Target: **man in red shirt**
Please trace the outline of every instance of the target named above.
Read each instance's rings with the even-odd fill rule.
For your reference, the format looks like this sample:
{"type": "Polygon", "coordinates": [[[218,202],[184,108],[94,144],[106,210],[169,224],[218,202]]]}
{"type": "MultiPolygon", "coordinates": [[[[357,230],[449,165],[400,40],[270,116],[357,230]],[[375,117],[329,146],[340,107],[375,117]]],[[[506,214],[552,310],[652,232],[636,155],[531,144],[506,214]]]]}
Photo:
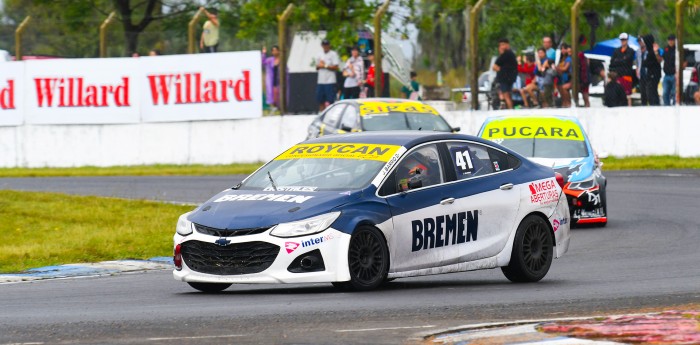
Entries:
{"type": "MultiPolygon", "coordinates": [[[[370,62],[370,65],[367,71],[367,78],[365,82],[367,86],[367,97],[376,97],[375,92],[375,84],[376,80],[375,73],[374,54],[372,50],[367,50],[367,57],[370,62]]],[[[384,78],[382,75],[382,83],[384,86],[384,78]]],[[[380,96],[381,98],[381,91],[380,96]]]]}
{"type": "Polygon", "coordinates": [[[535,71],[536,65],[534,61],[534,56],[527,54],[524,58],[521,56],[518,57],[518,72],[525,75],[525,87],[520,90],[521,95],[524,103],[524,106],[529,108],[530,106],[527,95],[529,95],[534,107],[538,107],[538,103],[537,98],[534,91],[538,89],[535,77],[535,71]]]}

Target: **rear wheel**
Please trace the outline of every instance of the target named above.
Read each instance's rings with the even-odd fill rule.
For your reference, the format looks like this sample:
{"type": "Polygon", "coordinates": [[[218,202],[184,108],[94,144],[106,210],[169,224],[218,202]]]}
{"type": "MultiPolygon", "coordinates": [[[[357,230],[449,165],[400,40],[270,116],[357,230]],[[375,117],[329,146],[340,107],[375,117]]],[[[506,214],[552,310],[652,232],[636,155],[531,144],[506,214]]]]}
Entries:
{"type": "Polygon", "coordinates": [[[232,285],[233,284],[221,283],[206,283],[188,282],[189,285],[193,288],[202,292],[209,293],[215,293],[220,292],[226,289],[232,285]]]}
{"type": "Polygon", "coordinates": [[[351,238],[348,253],[348,261],[349,271],[351,278],[349,282],[336,282],[332,285],[342,289],[349,289],[361,291],[365,291],[374,289],[386,282],[389,266],[389,255],[388,248],[384,239],[380,232],[375,228],[367,226],[362,226],[355,231],[351,238]]]}
{"type": "Polygon", "coordinates": [[[516,233],[513,245],[510,263],[508,266],[501,268],[506,278],[513,282],[535,282],[541,280],[547,273],[550,267],[553,257],[553,236],[544,219],[534,215],[530,215],[521,222],[516,233]]]}

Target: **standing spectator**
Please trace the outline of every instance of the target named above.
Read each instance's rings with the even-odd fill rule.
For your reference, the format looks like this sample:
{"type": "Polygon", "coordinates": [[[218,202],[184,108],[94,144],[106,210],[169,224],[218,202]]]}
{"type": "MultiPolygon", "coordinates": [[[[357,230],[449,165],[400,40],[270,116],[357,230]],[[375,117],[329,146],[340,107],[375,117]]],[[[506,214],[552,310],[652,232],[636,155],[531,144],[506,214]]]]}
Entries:
{"type": "Polygon", "coordinates": [[[646,81],[647,77],[646,72],[646,68],[642,62],[647,58],[648,52],[646,45],[643,40],[641,35],[638,40],[640,47],[640,51],[637,52],[636,56],[636,74],[639,81],[639,87],[641,98],[641,105],[647,105],[648,103],[646,85],[646,81]]]}
{"type": "Polygon", "coordinates": [[[267,57],[267,51],[266,47],[262,47],[262,64],[265,70],[265,74],[266,104],[267,104],[274,109],[280,106],[279,100],[280,70],[280,63],[279,48],[276,44],[271,47],[271,56],[267,57]]]}
{"type": "Polygon", "coordinates": [[[537,86],[540,92],[540,104],[542,104],[541,100],[544,96],[544,87],[543,83],[544,77],[544,73],[546,69],[545,66],[548,60],[546,55],[546,51],[544,47],[540,47],[537,51],[537,57],[535,60],[536,67],[535,74],[536,78],[537,86]]]}
{"type": "Polygon", "coordinates": [[[561,95],[561,106],[568,109],[571,105],[571,96],[569,91],[571,88],[572,83],[571,78],[571,65],[570,46],[564,42],[561,46],[561,52],[560,61],[557,66],[558,78],[559,82],[557,87],[560,95],[561,95]]]}
{"type": "Polygon", "coordinates": [[[554,80],[556,76],[556,72],[554,67],[555,61],[552,59],[547,59],[543,66],[543,75],[542,80],[543,92],[543,96],[541,102],[542,108],[554,107],[553,93],[554,87],[554,80]]]}
{"type": "Polygon", "coordinates": [[[159,56],[161,55],[160,51],[156,49],[152,49],[149,53],[149,56],[159,56]]]}
{"type": "Polygon", "coordinates": [[[528,54],[524,57],[518,57],[518,72],[525,74],[525,87],[521,88],[520,91],[524,106],[529,108],[530,104],[527,96],[529,95],[531,100],[534,107],[538,107],[538,102],[534,92],[537,88],[537,82],[535,76],[536,65],[534,55],[528,54]]]}
{"type": "Polygon", "coordinates": [[[499,84],[499,98],[501,98],[505,101],[507,109],[513,109],[513,103],[511,95],[512,86],[517,77],[517,60],[515,55],[510,48],[509,40],[505,38],[499,39],[499,56],[495,62],[493,68],[497,73],[495,81],[499,84]]]}
{"type": "Polygon", "coordinates": [[[218,19],[218,12],[215,8],[208,11],[203,7],[199,7],[204,12],[208,19],[204,24],[202,34],[200,40],[200,48],[203,52],[208,53],[216,53],[218,49],[219,37],[219,31],[220,23],[218,19]]]}
{"type": "Polygon", "coordinates": [[[631,96],[634,71],[633,67],[635,55],[634,50],[628,46],[628,33],[622,33],[618,36],[621,42],[621,47],[615,49],[612,55],[609,70],[615,72],[619,79],[618,82],[623,88],[627,97],[628,106],[632,106],[632,101],[631,96]]]}
{"type": "Polygon", "coordinates": [[[583,52],[583,48],[587,42],[585,35],[580,35],[578,41],[579,46],[580,48],[578,52],[579,72],[579,91],[582,95],[584,103],[584,107],[590,107],[589,91],[589,87],[591,83],[591,71],[589,61],[583,52]]]}
{"type": "Polygon", "coordinates": [[[343,75],[345,79],[343,87],[343,99],[355,99],[359,98],[361,85],[364,73],[364,62],[359,53],[359,49],[357,46],[353,46],[351,50],[351,57],[347,60],[343,69],[343,75]]]}
{"type": "Polygon", "coordinates": [[[615,107],[628,105],[627,104],[626,100],[627,96],[622,85],[618,83],[619,78],[616,72],[608,72],[608,81],[605,86],[603,100],[604,105],[608,107],[615,107]]]}
{"type": "Polygon", "coordinates": [[[660,63],[663,59],[660,54],[659,47],[651,33],[642,37],[642,40],[647,48],[647,52],[646,57],[642,63],[643,67],[645,70],[645,76],[644,87],[646,90],[646,94],[649,105],[654,106],[660,105],[660,102],[658,92],[658,85],[661,78],[661,67],[660,63]],[[653,48],[650,53],[649,48],[653,48]]]}
{"type": "Polygon", "coordinates": [[[552,38],[548,36],[544,36],[542,40],[544,49],[546,53],[547,59],[554,60],[556,61],[556,52],[553,46],[552,38]]]}
{"type": "Polygon", "coordinates": [[[326,38],[322,42],[323,53],[317,58],[316,68],[318,72],[316,93],[320,111],[324,111],[326,107],[334,102],[336,98],[336,84],[337,80],[336,76],[336,72],[339,68],[340,60],[337,53],[330,49],[330,43],[326,38]]]}
{"type": "Polygon", "coordinates": [[[416,100],[421,100],[420,93],[420,84],[416,81],[417,75],[417,73],[411,70],[410,75],[411,80],[410,85],[410,87],[406,86],[402,86],[401,92],[404,93],[407,99],[416,100]]]}
{"type": "Polygon", "coordinates": [[[662,84],[663,86],[663,101],[665,106],[671,105],[672,102],[675,103],[676,83],[676,64],[675,60],[676,56],[676,47],[675,43],[676,38],[674,34],[670,34],[667,39],[668,46],[664,49],[663,58],[664,65],[663,67],[664,75],[662,84]]]}
{"type": "Polygon", "coordinates": [[[131,57],[136,58],[140,57],[140,55],[137,51],[133,51],[135,52],[132,52],[131,57]]]}
{"type": "Polygon", "coordinates": [[[374,52],[371,50],[367,50],[367,57],[370,64],[367,71],[367,75],[365,84],[367,87],[367,97],[375,97],[375,73],[374,52]]]}

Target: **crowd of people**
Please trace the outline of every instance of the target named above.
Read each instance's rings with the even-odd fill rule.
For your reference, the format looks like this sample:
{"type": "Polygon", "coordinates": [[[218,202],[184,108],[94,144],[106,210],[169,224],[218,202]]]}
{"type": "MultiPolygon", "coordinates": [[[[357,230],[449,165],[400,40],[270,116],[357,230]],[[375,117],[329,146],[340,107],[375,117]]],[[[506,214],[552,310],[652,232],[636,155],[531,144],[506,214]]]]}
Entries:
{"type": "MultiPolygon", "coordinates": [[[[632,106],[632,91],[635,86],[640,91],[642,105],[661,105],[661,100],[658,93],[659,82],[663,89],[662,96],[664,105],[671,105],[675,103],[676,82],[677,78],[675,36],[670,34],[667,38],[667,47],[661,48],[652,35],[639,36],[640,52],[637,52],[628,45],[629,37],[628,33],[620,33],[620,47],[616,48],[611,57],[607,77],[604,68],[600,68],[594,73],[590,62],[583,53],[583,47],[587,42],[583,35],[578,38],[578,79],[573,81],[572,47],[566,43],[559,45],[561,55],[557,58],[551,37],[546,36],[542,40],[542,46],[533,54],[517,56],[512,50],[508,39],[499,39],[499,55],[492,68],[496,73],[495,82],[498,88],[498,98],[511,110],[517,102],[528,108],[535,107],[570,107],[572,103],[572,84],[578,82],[578,91],[582,97],[584,107],[590,107],[589,89],[596,72],[606,82],[602,101],[607,107],[622,106],[632,106]]],[[[695,91],[692,95],[696,104],[700,104],[700,91],[695,91]]],[[[697,68],[691,78],[691,82],[698,83],[697,68]]]]}

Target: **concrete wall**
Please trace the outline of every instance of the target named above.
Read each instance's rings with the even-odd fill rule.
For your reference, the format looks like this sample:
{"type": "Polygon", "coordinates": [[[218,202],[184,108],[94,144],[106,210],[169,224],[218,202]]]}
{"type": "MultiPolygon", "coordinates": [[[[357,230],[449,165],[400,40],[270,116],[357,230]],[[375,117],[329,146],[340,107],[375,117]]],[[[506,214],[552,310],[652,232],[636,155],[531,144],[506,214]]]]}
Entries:
{"type": "MultiPolygon", "coordinates": [[[[221,164],[266,161],[290,146],[305,139],[313,115],[275,116],[254,119],[188,122],[103,125],[29,125],[0,127],[0,167],[46,167],[99,166],[157,164],[221,164]]],[[[663,155],[700,156],[700,107],[635,107],[631,108],[558,109],[530,111],[525,110],[490,112],[451,111],[443,113],[451,125],[462,127],[462,133],[475,134],[487,116],[514,113],[572,115],[580,118],[596,149],[614,156],[663,155]]]]}

